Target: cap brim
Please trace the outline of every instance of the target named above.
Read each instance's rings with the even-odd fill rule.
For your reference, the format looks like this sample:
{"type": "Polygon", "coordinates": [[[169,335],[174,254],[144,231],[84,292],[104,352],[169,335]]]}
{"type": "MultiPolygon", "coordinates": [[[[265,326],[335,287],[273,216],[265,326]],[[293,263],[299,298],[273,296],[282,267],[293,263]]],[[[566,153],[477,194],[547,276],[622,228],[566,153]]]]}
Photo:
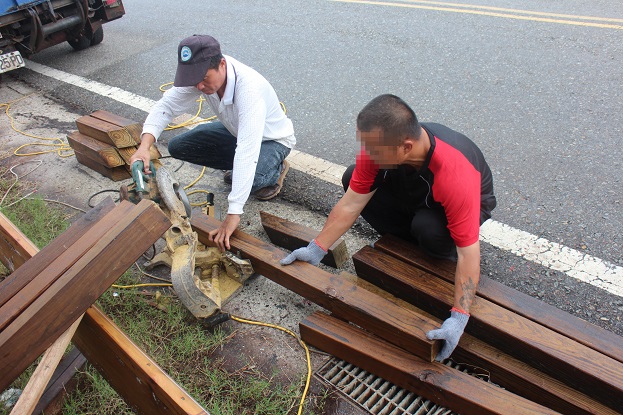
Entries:
{"type": "Polygon", "coordinates": [[[209,61],[190,64],[178,64],[174,82],[174,87],[182,87],[195,86],[204,79],[208,70],[209,61]]]}

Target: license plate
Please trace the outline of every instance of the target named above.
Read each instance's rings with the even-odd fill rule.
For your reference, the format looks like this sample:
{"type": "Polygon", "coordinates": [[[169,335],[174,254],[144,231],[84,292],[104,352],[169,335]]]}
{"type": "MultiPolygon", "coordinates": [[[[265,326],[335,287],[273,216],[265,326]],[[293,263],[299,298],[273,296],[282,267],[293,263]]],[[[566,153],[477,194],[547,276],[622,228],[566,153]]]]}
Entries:
{"type": "Polygon", "coordinates": [[[15,51],[0,55],[0,73],[7,72],[25,66],[25,63],[19,51],[15,51]]]}

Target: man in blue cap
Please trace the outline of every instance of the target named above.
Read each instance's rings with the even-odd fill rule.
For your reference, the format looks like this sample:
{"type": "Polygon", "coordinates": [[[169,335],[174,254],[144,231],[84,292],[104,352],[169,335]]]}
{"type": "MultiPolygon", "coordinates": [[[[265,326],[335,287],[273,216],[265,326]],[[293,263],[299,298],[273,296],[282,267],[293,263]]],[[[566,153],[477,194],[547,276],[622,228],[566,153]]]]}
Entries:
{"type": "Polygon", "coordinates": [[[259,200],[270,200],[279,194],[289,166],[285,159],[296,142],[292,122],[285,114],[273,88],[265,78],[253,69],[229,56],[223,55],[218,41],[209,35],[193,35],[181,41],[178,47],[178,63],[174,84],[153,107],[144,124],[139,148],[130,161],[142,160],[149,174],[149,149],[172,119],[181,114],[195,111],[198,98],[203,96],[218,118],[217,122],[205,123],[170,140],[168,150],[172,157],[216,169],[227,170],[223,179],[232,186],[228,199],[227,215],[220,228],[210,233],[210,237],[222,250],[230,249],[229,238],[239,224],[244,205],[251,193],[259,200]]]}

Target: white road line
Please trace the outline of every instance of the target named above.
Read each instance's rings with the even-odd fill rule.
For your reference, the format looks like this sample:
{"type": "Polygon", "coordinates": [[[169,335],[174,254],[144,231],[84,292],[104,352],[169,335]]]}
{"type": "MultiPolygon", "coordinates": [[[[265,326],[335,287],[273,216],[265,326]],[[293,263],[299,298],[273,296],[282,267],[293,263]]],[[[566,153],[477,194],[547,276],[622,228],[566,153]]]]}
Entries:
{"type": "MultiPolygon", "coordinates": [[[[623,268],[608,262],[562,245],[547,240],[496,221],[489,220],[481,228],[481,240],[495,247],[512,253],[525,259],[568,275],[581,281],[589,283],[616,295],[623,296],[623,268]]],[[[27,68],[41,74],[109,98],[144,111],[148,112],[156,101],[132,93],[79,76],[67,73],[27,60],[25,64],[27,68]]],[[[288,158],[293,168],[341,187],[341,179],[345,167],[330,162],[305,153],[293,150],[288,158]]]]}
{"type": "Polygon", "coordinates": [[[25,60],[27,68],[41,74],[52,78],[81,88],[89,91],[109,98],[141,110],[149,113],[149,111],[156,101],[135,94],[127,91],[79,76],[71,74],[49,67],[40,64],[29,60],[25,60]]]}

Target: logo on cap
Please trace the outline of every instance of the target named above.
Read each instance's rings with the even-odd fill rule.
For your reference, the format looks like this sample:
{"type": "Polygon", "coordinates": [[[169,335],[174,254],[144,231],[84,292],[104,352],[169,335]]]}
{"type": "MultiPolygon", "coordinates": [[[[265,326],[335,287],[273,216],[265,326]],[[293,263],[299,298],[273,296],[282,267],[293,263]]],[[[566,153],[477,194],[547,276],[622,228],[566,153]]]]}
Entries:
{"type": "Polygon", "coordinates": [[[182,47],[180,53],[180,57],[182,62],[186,62],[190,60],[192,57],[192,53],[191,49],[187,46],[183,46],[185,47],[182,47]]]}

